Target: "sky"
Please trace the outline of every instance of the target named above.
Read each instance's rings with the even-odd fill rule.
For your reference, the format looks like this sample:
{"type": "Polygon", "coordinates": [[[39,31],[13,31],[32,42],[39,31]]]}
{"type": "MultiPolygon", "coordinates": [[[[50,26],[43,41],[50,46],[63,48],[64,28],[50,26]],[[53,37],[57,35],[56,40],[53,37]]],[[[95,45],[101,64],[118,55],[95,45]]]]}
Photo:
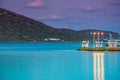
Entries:
{"type": "Polygon", "coordinates": [[[10,10],[23,15],[39,21],[56,28],[67,28],[75,30],[92,29],[108,30],[111,31],[120,32],[120,0],[0,0],[0,7],[10,10]]]}

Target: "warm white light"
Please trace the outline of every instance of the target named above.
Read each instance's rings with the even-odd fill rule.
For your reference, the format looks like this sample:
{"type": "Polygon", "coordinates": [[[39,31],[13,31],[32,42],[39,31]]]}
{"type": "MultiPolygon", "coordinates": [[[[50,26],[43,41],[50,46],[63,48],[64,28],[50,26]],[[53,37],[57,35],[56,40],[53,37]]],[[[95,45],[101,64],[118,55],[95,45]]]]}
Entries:
{"type": "Polygon", "coordinates": [[[105,33],[101,32],[101,36],[102,35],[105,33]]]}
{"type": "Polygon", "coordinates": [[[96,35],[96,32],[94,32],[93,35],[96,35]]]}
{"type": "Polygon", "coordinates": [[[96,33],[99,35],[100,35],[100,32],[96,33]]]}

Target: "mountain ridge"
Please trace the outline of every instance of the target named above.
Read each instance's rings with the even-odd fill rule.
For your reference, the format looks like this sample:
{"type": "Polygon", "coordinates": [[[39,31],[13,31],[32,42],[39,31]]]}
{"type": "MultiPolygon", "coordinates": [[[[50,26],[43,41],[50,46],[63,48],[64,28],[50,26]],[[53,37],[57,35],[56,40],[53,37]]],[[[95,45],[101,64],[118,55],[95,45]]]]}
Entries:
{"type": "Polygon", "coordinates": [[[69,29],[64,29],[54,28],[41,22],[37,21],[19,14],[13,12],[2,8],[0,8],[0,41],[3,42],[26,42],[26,41],[30,42],[28,41],[32,42],[30,41],[40,42],[42,41],[43,42],[46,40],[44,39],[53,38],[57,38],[61,39],[58,41],[72,41],[76,42],[77,41],[88,40],[92,40],[92,35],[89,33],[96,31],[104,32],[105,33],[104,37],[107,38],[109,37],[109,33],[113,35],[113,38],[117,38],[119,35],[118,33],[109,31],[99,30],[93,30],[91,29],[87,30],[83,30],[77,31],[69,29]]]}

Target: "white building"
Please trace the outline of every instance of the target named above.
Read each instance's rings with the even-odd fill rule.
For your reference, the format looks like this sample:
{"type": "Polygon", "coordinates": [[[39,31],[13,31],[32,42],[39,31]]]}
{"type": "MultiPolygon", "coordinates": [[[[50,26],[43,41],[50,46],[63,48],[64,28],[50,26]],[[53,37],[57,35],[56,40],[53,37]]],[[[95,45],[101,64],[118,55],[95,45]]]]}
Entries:
{"type": "Polygon", "coordinates": [[[59,41],[61,39],[57,38],[48,38],[44,39],[44,41],[59,41]]]}
{"type": "Polygon", "coordinates": [[[104,42],[96,41],[95,42],[95,47],[102,47],[102,43],[104,42]]]}
{"type": "Polygon", "coordinates": [[[82,41],[82,47],[89,47],[89,41],[82,41]]]}
{"type": "Polygon", "coordinates": [[[117,47],[117,41],[108,41],[108,47],[117,47]]]}

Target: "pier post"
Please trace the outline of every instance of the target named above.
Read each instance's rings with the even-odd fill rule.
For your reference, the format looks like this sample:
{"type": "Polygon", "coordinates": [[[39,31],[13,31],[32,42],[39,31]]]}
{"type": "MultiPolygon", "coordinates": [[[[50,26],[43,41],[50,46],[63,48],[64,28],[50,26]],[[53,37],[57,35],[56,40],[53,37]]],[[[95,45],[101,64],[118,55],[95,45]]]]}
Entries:
{"type": "Polygon", "coordinates": [[[91,32],[91,34],[93,37],[93,48],[94,46],[95,38],[96,32],[91,32]]]}

